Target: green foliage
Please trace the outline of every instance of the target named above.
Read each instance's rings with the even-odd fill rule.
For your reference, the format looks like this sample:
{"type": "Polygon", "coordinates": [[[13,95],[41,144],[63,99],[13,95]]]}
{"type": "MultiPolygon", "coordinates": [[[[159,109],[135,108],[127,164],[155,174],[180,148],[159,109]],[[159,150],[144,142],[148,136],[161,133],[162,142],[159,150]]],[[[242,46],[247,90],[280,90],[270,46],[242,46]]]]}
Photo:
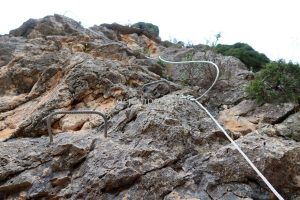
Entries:
{"type": "Polygon", "coordinates": [[[139,22],[134,24],[130,27],[138,28],[144,30],[153,35],[157,37],[159,36],[159,30],[158,26],[155,25],[151,23],[139,22]]]}
{"type": "Polygon", "coordinates": [[[253,69],[253,71],[258,71],[266,64],[270,62],[269,58],[264,54],[258,52],[253,49],[250,45],[243,43],[238,43],[231,45],[227,45],[219,44],[214,48],[217,53],[220,53],[226,56],[233,56],[239,58],[248,68],[249,69],[253,69]]]}
{"type": "Polygon", "coordinates": [[[207,40],[206,43],[207,49],[213,50],[214,51],[217,45],[219,40],[222,36],[222,34],[223,33],[219,32],[218,33],[214,35],[214,40],[207,40]]]}
{"type": "Polygon", "coordinates": [[[163,61],[159,60],[158,59],[157,64],[163,67],[166,67],[165,63],[163,61]]]}
{"type": "Polygon", "coordinates": [[[300,68],[299,64],[287,63],[283,60],[278,60],[280,61],[268,63],[258,74],[255,78],[246,89],[246,90],[250,97],[255,98],[259,103],[270,102],[300,102],[300,68]]]}

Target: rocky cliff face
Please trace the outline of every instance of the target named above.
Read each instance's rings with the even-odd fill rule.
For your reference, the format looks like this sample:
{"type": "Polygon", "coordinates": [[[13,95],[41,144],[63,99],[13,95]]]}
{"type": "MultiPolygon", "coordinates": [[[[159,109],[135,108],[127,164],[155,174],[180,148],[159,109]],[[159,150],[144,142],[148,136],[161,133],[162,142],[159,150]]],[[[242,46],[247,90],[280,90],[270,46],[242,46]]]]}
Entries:
{"type": "Polygon", "coordinates": [[[106,24],[86,29],[71,19],[55,14],[38,20],[30,19],[17,29],[11,31],[9,35],[0,36],[0,199],[163,199],[167,200],[180,199],[277,199],[260,179],[231,144],[227,140],[211,120],[196,104],[179,98],[183,94],[200,95],[207,82],[199,82],[200,86],[191,87],[182,85],[178,81],[182,72],[180,66],[161,65],[158,61],[145,58],[145,54],[152,56],[161,55],[170,60],[179,61],[192,54],[193,59],[211,59],[220,66],[222,75],[215,88],[202,101],[212,112],[232,135],[243,150],[274,186],[287,199],[300,199],[300,160],[299,117],[298,106],[290,103],[278,105],[258,105],[246,97],[243,89],[253,75],[237,58],[226,57],[196,48],[186,48],[173,45],[169,46],[144,31],[115,24],[111,25],[106,24]],[[108,116],[108,137],[104,137],[103,119],[90,115],[56,115],[53,121],[54,142],[50,145],[46,125],[47,116],[54,111],[66,111],[69,110],[97,110],[108,116]],[[159,80],[163,76],[169,80],[142,88],[144,84],[159,80]],[[152,99],[146,103],[140,99],[152,99]]]}

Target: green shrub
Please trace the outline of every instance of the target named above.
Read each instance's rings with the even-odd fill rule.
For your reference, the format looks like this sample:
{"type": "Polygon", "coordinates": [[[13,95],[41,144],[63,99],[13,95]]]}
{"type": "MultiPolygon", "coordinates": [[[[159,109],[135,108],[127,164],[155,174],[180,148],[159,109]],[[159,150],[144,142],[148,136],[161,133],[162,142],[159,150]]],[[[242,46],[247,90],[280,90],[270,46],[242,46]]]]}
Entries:
{"type": "Polygon", "coordinates": [[[287,63],[283,60],[280,60],[276,62],[272,62],[266,65],[257,75],[253,81],[252,80],[246,90],[249,96],[255,99],[260,103],[268,102],[272,103],[273,102],[300,102],[300,68],[299,64],[287,63]]]}
{"type": "Polygon", "coordinates": [[[138,28],[144,30],[153,35],[157,37],[159,36],[159,30],[158,26],[155,25],[151,23],[139,22],[134,24],[130,27],[138,28]]]}
{"type": "Polygon", "coordinates": [[[220,53],[226,56],[233,56],[238,58],[249,68],[247,69],[251,69],[254,71],[258,71],[266,64],[270,62],[269,58],[265,56],[265,55],[254,50],[250,45],[243,43],[238,43],[231,45],[227,45],[219,44],[213,49],[218,53],[220,53]]]}

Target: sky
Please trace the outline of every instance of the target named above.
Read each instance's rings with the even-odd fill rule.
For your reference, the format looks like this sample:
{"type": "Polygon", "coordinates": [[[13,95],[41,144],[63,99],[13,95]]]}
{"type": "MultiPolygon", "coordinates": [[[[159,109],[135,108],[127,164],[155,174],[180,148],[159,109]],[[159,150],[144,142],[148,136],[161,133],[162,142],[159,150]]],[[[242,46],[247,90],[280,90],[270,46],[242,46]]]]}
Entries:
{"type": "Polygon", "coordinates": [[[9,31],[18,27],[24,22],[30,18],[41,18],[47,15],[52,15],[55,13],[65,15],[81,22],[83,26],[88,27],[105,23],[111,23],[115,22],[126,25],[135,23],[140,21],[153,23],[159,27],[160,31],[160,37],[164,40],[173,40],[182,41],[186,43],[203,44],[214,41],[216,33],[222,33],[218,43],[227,44],[233,44],[237,42],[242,42],[247,43],[259,52],[264,53],[272,60],[282,59],[300,63],[300,30],[299,21],[300,17],[299,0],[185,0],[174,0],[170,1],[156,0],[86,0],[82,1],[70,0],[4,0],[1,2],[0,23],[0,34],[7,34],[9,31]]]}

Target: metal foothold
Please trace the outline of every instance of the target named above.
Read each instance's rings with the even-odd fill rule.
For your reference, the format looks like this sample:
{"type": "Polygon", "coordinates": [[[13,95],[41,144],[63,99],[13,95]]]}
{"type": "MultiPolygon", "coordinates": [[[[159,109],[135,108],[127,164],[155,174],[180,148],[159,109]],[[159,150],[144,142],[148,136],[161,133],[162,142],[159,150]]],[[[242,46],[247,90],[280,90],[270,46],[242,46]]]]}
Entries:
{"type": "Polygon", "coordinates": [[[51,122],[54,115],[63,114],[97,114],[104,118],[104,123],[105,129],[104,136],[107,137],[107,119],[105,115],[100,112],[96,111],[93,111],[85,110],[83,111],[59,111],[51,113],[47,118],[47,125],[48,133],[50,140],[50,145],[53,141],[53,136],[51,126],[51,122]]]}

